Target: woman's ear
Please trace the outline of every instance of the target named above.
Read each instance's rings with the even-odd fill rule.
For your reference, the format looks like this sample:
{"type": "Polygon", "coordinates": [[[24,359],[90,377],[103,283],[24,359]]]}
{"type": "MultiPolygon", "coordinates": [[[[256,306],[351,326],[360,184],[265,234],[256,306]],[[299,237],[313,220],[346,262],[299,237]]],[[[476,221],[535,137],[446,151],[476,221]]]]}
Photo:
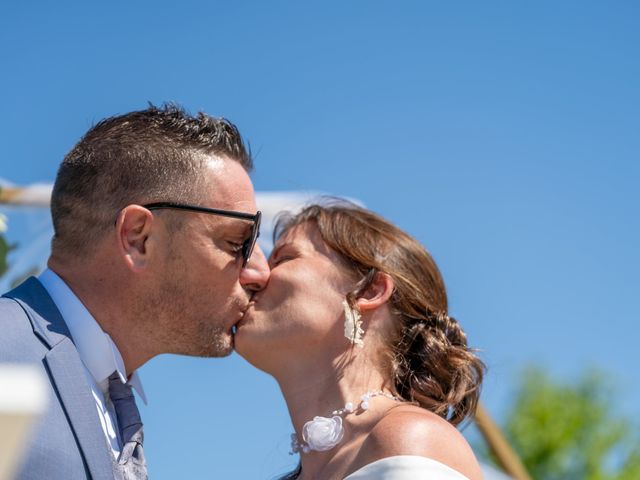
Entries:
{"type": "Polygon", "coordinates": [[[153,222],[153,214],[148,210],[138,205],[130,205],[121,210],[116,221],[116,232],[119,251],[128,267],[133,270],[138,270],[144,268],[148,261],[148,242],[153,222]]]}
{"type": "Polygon", "coordinates": [[[358,299],[357,298],[356,304],[360,312],[372,311],[382,306],[388,302],[394,291],[394,282],[389,274],[382,272],[377,272],[372,283],[358,299]]]}

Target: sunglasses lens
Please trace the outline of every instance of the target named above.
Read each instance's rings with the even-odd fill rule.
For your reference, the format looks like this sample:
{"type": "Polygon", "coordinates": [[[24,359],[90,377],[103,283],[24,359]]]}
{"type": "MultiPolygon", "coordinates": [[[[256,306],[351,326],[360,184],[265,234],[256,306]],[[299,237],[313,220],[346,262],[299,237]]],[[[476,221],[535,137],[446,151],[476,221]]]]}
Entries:
{"type": "Polygon", "coordinates": [[[258,237],[259,237],[261,216],[261,212],[257,212],[257,217],[252,227],[251,234],[249,238],[243,243],[243,259],[244,261],[243,266],[245,266],[250,258],[256,242],[258,237]]]}

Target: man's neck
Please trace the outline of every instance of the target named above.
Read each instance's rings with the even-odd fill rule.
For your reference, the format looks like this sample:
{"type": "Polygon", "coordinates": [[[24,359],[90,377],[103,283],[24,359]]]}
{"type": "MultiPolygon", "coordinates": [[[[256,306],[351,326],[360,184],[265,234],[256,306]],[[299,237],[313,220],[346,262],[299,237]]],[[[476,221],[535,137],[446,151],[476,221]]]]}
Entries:
{"type": "Polygon", "coordinates": [[[67,285],[88,311],[103,331],[111,337],[121,356],[128,376],[155,355],[148,351],[148,343],[138,341],[137,329],[138,325],[132,319],[128,318],[129,312],[127,299],[122,297],[105,279],[93,275],[90,271],[101,271],[96,268],[71,269],[60,263],[50,259],[48,265],[67,285]]]}

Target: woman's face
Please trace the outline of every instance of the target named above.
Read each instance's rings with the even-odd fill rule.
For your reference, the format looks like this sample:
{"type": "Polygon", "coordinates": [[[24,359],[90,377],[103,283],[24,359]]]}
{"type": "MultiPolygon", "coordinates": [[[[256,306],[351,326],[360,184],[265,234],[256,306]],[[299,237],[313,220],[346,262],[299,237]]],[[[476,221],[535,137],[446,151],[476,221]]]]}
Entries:
{"type": "Polygon", "coordinates": [[[252,304],[238,325],[234,344],[238,353],[258,368],[268,371],[284,362],[291,362],[296,353],[312,359],[316,354],[323,355],[339,354],[349,345],[343,334],[344,313],[342,303],[347,293],[353,289],[355,282],[349,278],[337,255],[324,244],[316,227],[309,222],[290,229],[277,242],[269,260],[271,275],[267,287],[254,295],[252,304]]]}

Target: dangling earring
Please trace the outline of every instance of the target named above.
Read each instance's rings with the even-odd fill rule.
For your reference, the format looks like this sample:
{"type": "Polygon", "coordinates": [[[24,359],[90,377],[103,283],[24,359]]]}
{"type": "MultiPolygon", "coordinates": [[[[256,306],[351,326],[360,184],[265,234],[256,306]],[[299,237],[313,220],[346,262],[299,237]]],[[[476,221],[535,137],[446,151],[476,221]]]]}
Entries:
{"type": "Polygon", "coordinates": [[[357,309],[352,308],[346,300],[343,300],[342,304],[344,309],[345,319],[345,325],[344,336],[352,343],[362,348],[364,344],[362,337],[363,333],[361,315],[357,309]]]}

